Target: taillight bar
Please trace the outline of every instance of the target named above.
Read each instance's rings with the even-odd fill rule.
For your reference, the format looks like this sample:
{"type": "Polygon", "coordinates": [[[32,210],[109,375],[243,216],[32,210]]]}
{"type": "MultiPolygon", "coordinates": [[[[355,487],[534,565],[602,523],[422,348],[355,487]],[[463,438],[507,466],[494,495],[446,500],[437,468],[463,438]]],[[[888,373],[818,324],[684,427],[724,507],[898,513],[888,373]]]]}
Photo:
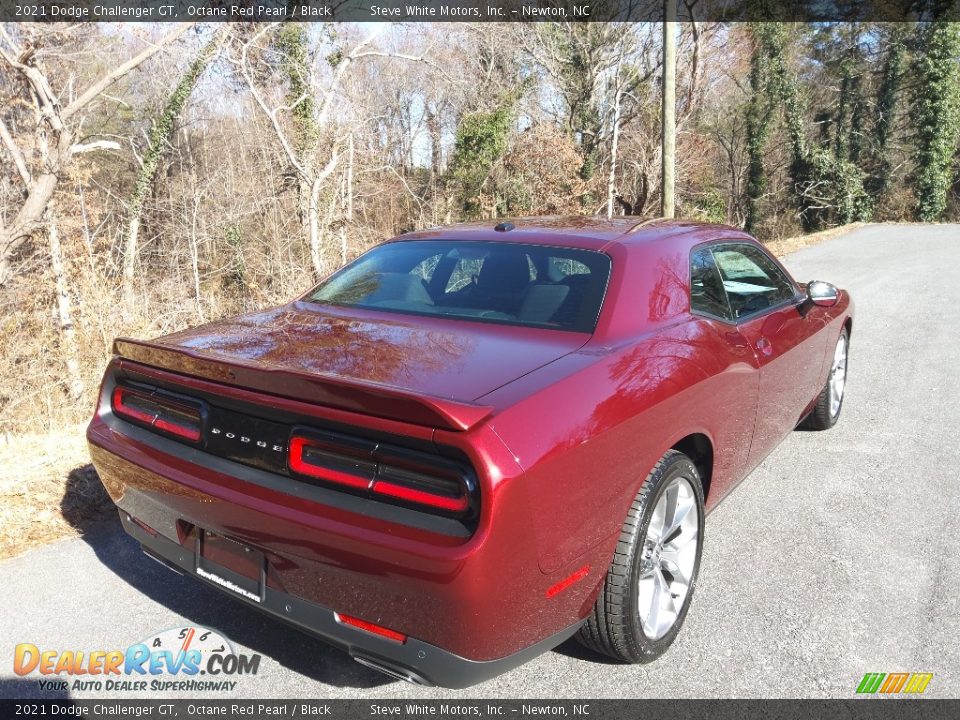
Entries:
{"type": "Polygon", "coordinates": [[[457,513],[461,513],[469,507],[469,499],[465,494],[455,497],[448,497],[431,492],[393,483],[378,480],[374,484],[372,490],[375,494],[380,494],[410,503],[425,505],[442,510],[457,513]]]}
{"type": "Polygon", "coordinates": [[[124,385],[118,385],[113,389],[111,406],[113,411],[118,417],[148,426],[160,431],[191,442],[199,442],[201,435],[202,419],[200,407],[184,403],[154,392],[138,390],[124,385]]]}
{"type": "Polygon", "coordinates": [[[331,443],[312,438],[292,436],[289,443],[289,464],[291,471],[325,481],[358,489],[368,489],[374,478],[376,466],[373,462],[343,454],[343,450],[331,443]]]}
{"type": "Polygon", "coordinates": [[[394,452],[382,452],[383,464],[378,465],[377,476],[372,488],[374,494],[384,495],[400,501],[423,505],[439,510],[455,513],[462,513],[468,509],[470,500],[468,487],[461,473],[447,466],[425,462],[419,458],[409,458],[410,453],[399,456],[394,452]]]}
{"type": "Polygon", "coordinates": [[[374,497],[445,514],[464,515],[471,509],[477,486],[472,475],[463,465],[441,457],[332,433],[303,428],[295,428],[289,442],[288,464],[291,473],[320,480],[342,488],[363,492],[374,497]]]}

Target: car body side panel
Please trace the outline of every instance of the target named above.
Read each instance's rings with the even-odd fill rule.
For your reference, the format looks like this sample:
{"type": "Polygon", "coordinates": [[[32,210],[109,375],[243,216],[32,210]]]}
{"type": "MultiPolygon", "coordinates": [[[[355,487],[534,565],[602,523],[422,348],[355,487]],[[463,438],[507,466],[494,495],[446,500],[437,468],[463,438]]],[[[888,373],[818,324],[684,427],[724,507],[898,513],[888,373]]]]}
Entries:
{"type": "MultiPolygon", "coordinates": [[[[616,534],[643,479],[665,451],[688,434],[703,433],[717,450],[708,504],[715,504],[747,470],[758,389],[755,357],[740,334],[692,317],[638,342],[590,355],[591,346],[536,373],[543,389],[523,399],[513,398],[512,406],[489,421],[524,468],[534,514],[532,518],[542,572],[553,572],[616,534]],[[588,364],[562,377],[557,377],[579,362],[588,364]]],[[[521,389],[505,388],[484,399],[497,405],[521,389]]]]}
{"type": "Polygon", "coordinates": [[[753,464],[758,464],[796,425],[814,393],[819,381],[825,339],[812,318],[806,317],[799,311],[797,302],[743,323],[739,327],[756,352],[760,365],[760,392],[756,427],[750,454],[753,464]]]}

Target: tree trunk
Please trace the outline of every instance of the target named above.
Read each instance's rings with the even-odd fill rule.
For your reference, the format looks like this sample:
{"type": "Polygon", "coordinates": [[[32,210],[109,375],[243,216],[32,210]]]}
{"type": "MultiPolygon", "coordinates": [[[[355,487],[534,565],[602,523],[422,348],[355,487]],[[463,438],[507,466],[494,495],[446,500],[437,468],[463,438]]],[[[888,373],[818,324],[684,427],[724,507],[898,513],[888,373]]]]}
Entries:
{"type": "Polygon", "coordinates": [[[442,161],[441,126],[438,113],[428,110],[427,118],[426,122],[431,144],[431,183],[435,183],[440,176],[442,171],[441,165],[442,161]]]}
{"type": "Polygon", "coordinates": [[[56,301],[58,324],[67,373],[67,389],[72,400],[82,396],[84,389],[77,352],[77,346],[72,314],[72,305],[68,287],[68,283],[59,236],[57,221],[52,201],[48,211],[47,228],[52,271],[55,279],[56,301]]]}
{"type": "Polygon", "coordinates": [[[939,21],[923,26],[919,31],[921,48],[914,61],[915,82],[911,110],[916,169],[912,176],[912,184],[916,200],[917,219],[923,222],[938,221],[946,210],[951,178],[951,165],[956,147],[960,116],[957,97],[960,84],[958,80],[957,57],[960,52],[960,29],[956,23],[939,21]]]}
{"type": "Polygon", "coordinates": [[[618,157],[619,128],[620,118],[620,94],[618,90],[615,98],[614,115],[612,132],[610,166],[608,179],[607,196],[607,217],[612,218],[615,199],[616,175],[616,165],[618,157]]]}
{"type": "Polygon", "coordinates": [[[129,309],[134,301],[134,282],[135,266],[138,253],[138,239],[144,202],[152,187],[161,160],[174,130],[174,123],[194,90],[199,79],[230,31],[229,26],[219,32],[203,47],[170,96],[163,111],[154,123],[149,136],[149,144],[144,156],[128,206],[122,276],[122,295],[125,308],[129,309]]]}
{"type": "Polygon", "coordinates": [[[607,215],[608,219],[612,218],[616,192],[616,166],[618,157],[619,130],[621,111],[621,99],[622,95],[621,84],[621,74],[623,58],[622,50],[615,71],[615,84],[610,153],[610,163],[607,186],[607,215]]]}
{"type": "Polygon", "coordinates": [[[317,280],[323,277],[325,269],[322,251],[322,239],[319,214],[319,207],[320,193],[322,186],[322,179],[318,177],[313,182],[311,187],[308,213],[309,219],[309,230],[310,252],[314,273],[317,280]]]}
{"type": "Polygon", "coordinates": [[[885,64],[876,102],[877,118],[875,129],[876,174],[871,186],[876,197],[882,198],[890,188],[892,167],[890,140],[893,134],[898,96],[903,77],[903,69],[905,53],[906,31],[898,25],[894,25],[890,36],[890,47],[885,64]]]}
{"type": "Polygon", "coordinates": [[[665,0],[665,21],[663,25],[663,64],[662,121],[662,178],[661,215],[671,219],[675,214],[674,188],[675,178],[675,151],[676,125],[675,121],[676,101],[675,95],[676,77],[676,0],[665,0]]]}
{"type": "Polygon", "coordinates": [[[354,145],[353,134],[351,133],[348,138],[348,162],[346,178],[345,207],[345,218],[348,222],[352,222],[353,218],[353,181],[354,159],[354,145]]]}
{"type": "Polygon", "coordinates": [[[0,230],[0,285],[6,284],[11,274],[11,262],[18,249],[36,232],[43,226],[42,218],[52,198],[59,179],[59,166],[54,170],[50,170],[34,177],[34,181],[29,191],[27,199],[10,224],[0,230]]]}
{"type": "Polygon", "coordinates": [[[195,195],[193,206],[190,243],[191,265],[193,279],[196,309],[198,318],[201,322],[205,322],[204,312],[203,312],[199,273],[197,229],[199,212],[202,199],[195,195]]]}
{"type": "Polygon", "coordinates": [[[10,224],[0,230],[0,285],[6,284],[11,272],[11,262],[18,249],[37,231],[43,226],[43,219],[58,183],[60,174],[73,155],[74,131],[67,123],[115,82],[189,30],[195,23],[184,23],[131,59],[111,69],[64,107],[55,96],[42,69],[32,64],[37,54],[26,60],[27,54],[15,46],[8,50],[0,46],[0,55],[9,67],[15,70],[30,87],[32,99],[42,120],[37,125],[38,143],[49,144],[44,135],[49,132],[57,140],[44,153],[43,171],[36,175],[28,190],[27,198],[10,224]]]}

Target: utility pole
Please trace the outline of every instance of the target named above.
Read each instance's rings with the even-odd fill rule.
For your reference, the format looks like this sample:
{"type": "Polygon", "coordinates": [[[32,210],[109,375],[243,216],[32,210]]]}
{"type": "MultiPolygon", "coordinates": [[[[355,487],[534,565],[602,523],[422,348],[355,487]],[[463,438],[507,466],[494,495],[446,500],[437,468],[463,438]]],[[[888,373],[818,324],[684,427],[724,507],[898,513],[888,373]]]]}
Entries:
{"type": "Polygon", "coordinates": [[[676,53],[676,0],[664,0],[663,47],[662,104],[662,173],[661,216],[671,218],[675,217],[675,203],[674,199],[676,134],[675,115],[676,53]]]}

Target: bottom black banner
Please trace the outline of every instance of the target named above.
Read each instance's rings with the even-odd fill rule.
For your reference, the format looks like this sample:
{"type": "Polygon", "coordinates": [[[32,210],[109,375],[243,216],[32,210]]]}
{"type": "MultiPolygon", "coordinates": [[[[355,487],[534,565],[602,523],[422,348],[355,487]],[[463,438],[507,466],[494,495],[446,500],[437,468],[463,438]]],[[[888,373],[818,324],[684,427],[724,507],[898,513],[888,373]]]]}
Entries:
{"type": "Polygon", "coordinates": [[[431,717],[458,720],[500,718],[581,718],[585,720],[637,720],[641,718],[736,720],[755,718],[767,720],[796,720],[841,718],[848,720],[875,718],[960,718],[960,700],[867,699],[847,700],[452,700],[448,701],[382,700],[76,700],[68,699],[21,701],[0,699],[0,718],[69,718],[114,719],[118,718],[162,720],[197,717],[238,718],[249,720],[288,718],[396,718],[403,719],[431,717]]]}

